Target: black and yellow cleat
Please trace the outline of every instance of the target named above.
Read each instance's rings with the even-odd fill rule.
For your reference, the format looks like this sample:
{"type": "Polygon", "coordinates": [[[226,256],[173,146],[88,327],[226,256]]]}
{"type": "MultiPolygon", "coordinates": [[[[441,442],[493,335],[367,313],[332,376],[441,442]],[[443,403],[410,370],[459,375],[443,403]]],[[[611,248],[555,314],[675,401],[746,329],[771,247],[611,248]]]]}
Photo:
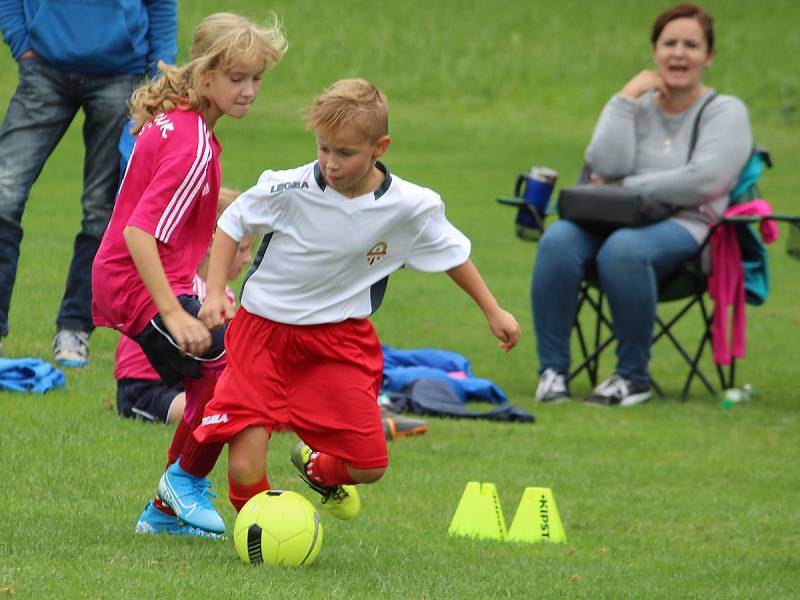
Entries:
{"type": "Polygon", "coordinates": [[[308,475],[307,468],[313,454],[313,450],[300,440],[294,447],[291,453],[291,461],[297,470],[301,478],[308,486],[322,497],[321,502],[328,512],[338,519],[347,520],[354,518],[360,512],[360,499],[356,487],[352,485],[323,486],[312,481],[308,475]]]}

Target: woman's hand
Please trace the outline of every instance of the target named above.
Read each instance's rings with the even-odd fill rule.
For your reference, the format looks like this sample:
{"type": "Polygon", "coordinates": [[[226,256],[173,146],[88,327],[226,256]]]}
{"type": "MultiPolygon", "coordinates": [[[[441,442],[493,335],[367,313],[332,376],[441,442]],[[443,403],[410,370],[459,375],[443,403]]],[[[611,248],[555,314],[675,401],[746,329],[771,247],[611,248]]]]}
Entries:
{"type": "Polygon", "coordinates": [[[605,184],[606,180],[596,172],[592,172],[590,176],[590,183],[593,184],[605,184]]]}
{"type": "Polygon", "coordinates": [[[655,90],[662,94],[666,94],[666,88],[662,80],[655,71],[649,70],[643,70],[631,79],[623,88],[619,93],[624,97],[632,100],[638,98],[648,91],[655,90]]]}

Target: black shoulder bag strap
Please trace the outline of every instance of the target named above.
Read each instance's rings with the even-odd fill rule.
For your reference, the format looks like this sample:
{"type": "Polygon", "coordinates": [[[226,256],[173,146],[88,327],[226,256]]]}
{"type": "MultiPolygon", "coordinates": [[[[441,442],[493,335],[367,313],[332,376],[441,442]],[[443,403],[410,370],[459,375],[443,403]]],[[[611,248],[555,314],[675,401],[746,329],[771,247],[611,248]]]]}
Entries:
{"type": "Polygon", "coordinates": [[[715,92],[711,92],[708,96],[696,114],[693,124],[691,134],[688,154],[686,162],[689,163],[692,157],[699,133],[699,123],[703,112],[707,105],[716,98],[718,94],[715,92]]]}

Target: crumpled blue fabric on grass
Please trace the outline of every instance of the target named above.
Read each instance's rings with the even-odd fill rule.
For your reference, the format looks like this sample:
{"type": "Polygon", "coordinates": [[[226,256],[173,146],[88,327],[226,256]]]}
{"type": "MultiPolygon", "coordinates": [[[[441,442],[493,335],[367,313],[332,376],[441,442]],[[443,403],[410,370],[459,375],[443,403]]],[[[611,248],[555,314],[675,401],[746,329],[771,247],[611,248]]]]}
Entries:
{"type": "Polygon", "coordinates": [[[454,378],[444,371],[432,367],[418,366],[408,366],[389,369],[384,369],[383,374],[382,391],[389,392],[396,392],[402,390],[415,381],[420,379],[439,380],[447,383],[457,395],[462,403],[469,401],[484,401],[496,404],[501,404],[508,401],[507,395],[498,385],[487,379],[477,377],[459,378],[454,378]]]}
{"type": "Polygon", "coordinates": [[[65,383],[65,378],[62,372],[48,363],[39,359],[29,358],[0,358],[0,389],[24,392],[44,393],[52,389],[63,388],[65,383]]]}

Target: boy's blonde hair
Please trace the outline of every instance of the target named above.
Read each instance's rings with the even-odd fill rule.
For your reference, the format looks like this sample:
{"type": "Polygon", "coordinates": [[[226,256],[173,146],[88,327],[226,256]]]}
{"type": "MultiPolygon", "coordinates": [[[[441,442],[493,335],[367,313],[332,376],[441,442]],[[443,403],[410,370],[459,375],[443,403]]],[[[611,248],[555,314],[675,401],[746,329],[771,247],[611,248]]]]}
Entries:
{"type": "Polygon", "coordinates": [[[346,126],[353,126],[367,136],[373,143],[383,136],[388,135],[388,102],[386,96],[373,84],[363,79],[344,79],[334,83],[324,90],[322,94],[316,97],[312,106],[303,110],[307,129],[336,129],[346,126]]]}
{"type": "Polygon", "coordinates": [[[264,69],[271,68],[281,60],[288,46],[284,31],[277,15],[273,14],[269,25],[261,26],[238,14],[222,12],[207,16],[194,31],[191,49],[191,61],[181,67],[169,66],[159,60],[158,68],[163,72],[159,79],[146,82],[134,91],[130,104],[130,111],[135,123],[132,132],[137,134],[147,122],[153,120],[158,114],[171,111],[178,106],[187,106],[190,110],[201,112],[209,106],[209,101],[198,91],[199,75],[207,71],[228,71],[240,64],[264,69]]]}
{"type": "Polygon", "coordinates": [[[218,199],[217,218],[219,219],[224,211],[234,202],[241,192],[231,188],[221,187],[219,193],[218,199]]]}

